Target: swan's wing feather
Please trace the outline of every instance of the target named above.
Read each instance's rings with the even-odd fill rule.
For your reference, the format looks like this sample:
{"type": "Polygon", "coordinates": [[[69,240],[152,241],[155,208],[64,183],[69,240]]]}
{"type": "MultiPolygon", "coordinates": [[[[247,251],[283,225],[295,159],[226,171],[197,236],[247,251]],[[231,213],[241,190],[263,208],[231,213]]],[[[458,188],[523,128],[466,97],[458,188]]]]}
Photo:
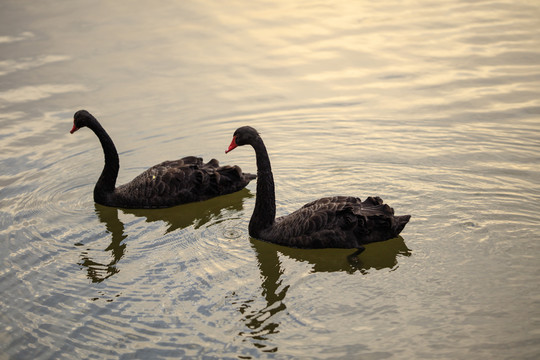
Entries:
{"type": "Polygon", "coordinates": [[[172,161],[165,161],[148,169],[136,177],[129,183],[119,186],[116,190],[117,195],[127,207],[167,207],[190,202],[205,200],[209,198],[234,192],[242,189],[255,177],[250,174],[244,174],[238,166],[226,166],[220,167],[218,161],[214,159],[205,164],[201,158],[191,156],[172,161]]]}
{"type": "MultiPolygon", "coordinates": [[[[274,233],[282,234],[283,240],[286,241],[300,237],[316,237],[318,232],[322,232],[329,237],[328,231],[337,231],[341,232],[344,218],[343,210],[348,206],[360,203],[360,199],[352,197],[332,197],[322,198],[307,204],[290,214],[276,219],[273,229],[274,233]]],[[[305,246],[294,245],[293,246],[303,247],[305,246]]]]}
{"type": "Polygon", "coordinates": [[[362,202],[359,198],[343,196],[321,198],[307,204],[289,215],[278,218],[267,234],[275,242],[294,247],[309,248],[357,248],[363,244],[390,239],[398,235],[408,221],[409,217],[394,217],[394,210],[377,197],[370,197],[362,202]]]}

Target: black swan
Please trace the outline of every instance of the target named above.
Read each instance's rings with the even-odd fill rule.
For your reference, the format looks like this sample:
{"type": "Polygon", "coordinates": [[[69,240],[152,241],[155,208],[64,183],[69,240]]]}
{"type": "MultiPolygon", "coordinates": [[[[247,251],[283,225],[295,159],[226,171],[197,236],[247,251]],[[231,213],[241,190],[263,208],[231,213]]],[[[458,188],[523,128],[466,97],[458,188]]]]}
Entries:
{"type": "Polygon", "coordinates": [[[286,216],[275,218],[276,212],[274,182],[269,157],[262,139],[257,131],[249,126],[239,127],[235,132],[226,154],[238,146],[250,144],[254,149],[256,154],[257,170],[257,187],[255,207],[249,225],[249,233],[252,237],[277,244],[291,247],[311,249],[320,248],[335,248],[358,249],[350,256],[354,257],[364,250],[363,244],[388,240],[397,237],[410,219],[410,215],[394,216],[394,211],[378,197],[370,197],[362,202],[359,198],[344,196],[327,197],[308,203],[298,210],[286,216]]]}
{"type": "Polygon", "coordinates": [[[115,187],[119,169],[119,157],[113,141],[95,117],[85,110],[79,110],[74,115],[74,123],[71,134],[83,127],[88,127],[94,132],[101,142],[105,158],[105,164],[102,172],[94,188],[94,201],[103,205],[126,208],[164,208],[191,202],[206,200],[210,198],[238,191],[245,187],[256,176],[251,174],[243,173],[238,166],[219,166],[219,162],[214,159],[205,164],[200,157],[189,156],[178,160],[162,162],[148,169],[136,177],[129,183],[115,187]]]}

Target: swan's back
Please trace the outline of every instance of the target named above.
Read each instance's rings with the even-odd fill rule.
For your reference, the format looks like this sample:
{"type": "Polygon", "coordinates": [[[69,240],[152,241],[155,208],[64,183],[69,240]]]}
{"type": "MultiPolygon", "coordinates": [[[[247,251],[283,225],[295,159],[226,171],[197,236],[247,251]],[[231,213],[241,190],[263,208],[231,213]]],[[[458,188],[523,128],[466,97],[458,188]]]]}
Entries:
{"type": "Polygon", "coordinates": [[[272,226],[261,233],[261,238],[284,245],[302,248],[358,248],[367,243],[387,240],[398,236],[411,216],[394,216],[394,210],[377,197],[370,197],[362,202],[358,197],[336,196],[322,198],[307,204],[289,215],[278,218],[272,226]]]}
{"type": "Polygon", "coordinates": [[[244,174],[238,166],[219,166],[219,162],[215,158],[204,164],[202,158],[190,156],[177,160],[163,162],[152,167],[140,174],[129,183],[116,187],[114,194],[114,206],[129,208],[163,208],[191,202],[206,200],[216,196],[232,193],[241,190],[256,176],[249,174],[244,174]]]}

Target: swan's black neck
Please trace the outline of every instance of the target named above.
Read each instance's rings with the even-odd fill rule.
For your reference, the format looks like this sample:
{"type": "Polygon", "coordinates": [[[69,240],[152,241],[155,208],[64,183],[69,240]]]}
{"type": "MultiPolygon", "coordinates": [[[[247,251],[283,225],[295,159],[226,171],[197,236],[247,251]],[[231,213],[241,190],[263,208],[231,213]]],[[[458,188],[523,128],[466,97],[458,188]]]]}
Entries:
{"type": "Polygon", "coordinates": [[[255,207],[249,225],[249,232],[251,236],[258,237],[261,231],[271,226],[274,222],[276,213],[275,198],[275,192],[273,176],[269,157],[265,146],[261,138],[257,137],[256,141],[251,144],[256,152],[257,170],[257,190],[255,207]]]}
{"type": "Polygon", "coordinates": [[[117,151],[112,140],[102,126],[95,120],[87,125],[96,135],[100,141],[103,149],[105,160],[105,164],[102,172],[94,188],[94,200],[99,203],[103,203],[107,200],[108,194],[113,193],[114,191],[119,169],[119,159],[117,151]]]}

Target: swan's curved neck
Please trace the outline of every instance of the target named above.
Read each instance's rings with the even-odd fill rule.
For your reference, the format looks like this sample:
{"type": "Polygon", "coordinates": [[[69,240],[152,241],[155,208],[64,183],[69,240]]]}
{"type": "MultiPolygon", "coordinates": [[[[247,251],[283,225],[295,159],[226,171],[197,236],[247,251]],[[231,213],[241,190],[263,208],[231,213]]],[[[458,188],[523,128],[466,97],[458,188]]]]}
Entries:
{"type": "Polygon", "coordinates": [[[96,134],[100,141],[104,152],[105,164],[102,172],[94,188],[94,198],[97,203],[102,202],[108,193],[114,192],[116,182],[119,170],[119,159],[117,151],[112,140],[103,127],[96,120],[87,126],[96,134]]]}
{"type": "Polygon", "coordinates": [[[249,232],[251,236],[258,237],[261,231],[269,227],[274,223],[276,211],[275,200],[275,192],[273,176],[269,157],[265,146],[261,138],[259,136],[256,141],[252,145],[256,153],[257,169],[257,190],[255,207],[249,225],[249,232]]]}

